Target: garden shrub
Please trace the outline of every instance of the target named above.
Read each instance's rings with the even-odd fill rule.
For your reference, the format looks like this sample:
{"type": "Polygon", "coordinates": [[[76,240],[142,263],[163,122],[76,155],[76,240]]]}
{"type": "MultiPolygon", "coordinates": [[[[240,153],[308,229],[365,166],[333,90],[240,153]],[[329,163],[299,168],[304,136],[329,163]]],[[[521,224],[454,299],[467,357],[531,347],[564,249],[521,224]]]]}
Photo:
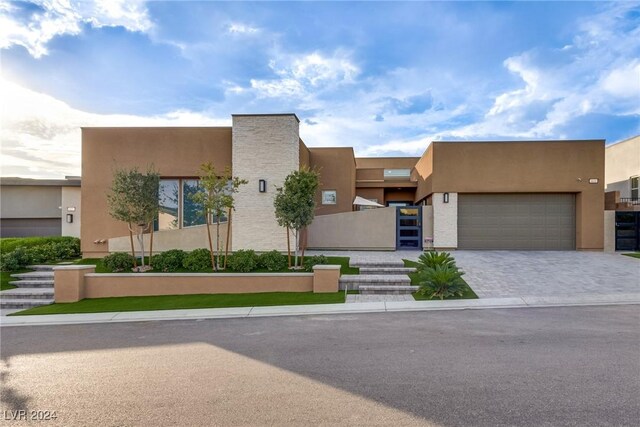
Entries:
{"type": "Polygon", "coordinates": [[[419,292],[431,299],[435,297],[442,299],[454,296],[462,296],[467,285],[462,278],[463,272],[459,271],[455,265],[436,265],[432,268],[424,269],[416,273],[417,277],[417,282],[420,287],[419,292]]]}
{"type": "Polygon", "coordinates": [[[103,262],[106,267],[113,272],[129,271],[134,268],[134,263],[135,259],[131,254],[124,252],[115,252],[103,258],[103,262]]]}
{"type": "Polygon", "coordinates": [[[11,252],[7,253],[3,253],[0,257],[0,269],[3,271],[13,271],[21,269],[32,263],[32,259],[30,254],[24,247],[19,247],[11,252]]]}
{"type": "Polygon", "coordinates": [[[0,238],[0,252],[4,253],[8,253],[13,251],[19,247],[29,248],[44,245],[50,243],[62,243],[71,247],[77,248],[76,253],[73,257],[76,257],[80,255],[80,239],[68,236],[52,236],[50,237],[36,237],[4,238],[0,238]]]}
{"type": "Polygon", "coordinates": [[[254,250],[239,250],[230,255],[228,261],[228,265],[231,270],[238,272],[248,272],[252,271],[256,269],[258,265],[258,257],[254,250]]]}
{"type": "Polygon", "coordinates": [[[449,253],[445,252],[430,251],[424,253],[419,256],[418,262],[417,271],[421,271],[434,268],[438,266],[444,267],[445,266],[456,268],[455,261],[453,257],[449,253]]]}
{"type": "Polygon", "coordinates": [[[184,256],[183,263],[183,267],[189,270],[194,271],[198,271],[210,269],[212,268],[211,258],[211,254],[209,250],[204,248],[199,248],[201,249],[196,249],[188,253],[184,256]]]}
{"type": "Polygon", "coordinates": [[[158,254],[153,256],[151,264],[154,270],[166,272],[171,272],[176,271],[182,268],[184,259],[186,255],[185,251],[177,249],[173,249],[158,254]]]}
{"type": "Polygon", "coordinates": [[[306,259],[304,263],[304,267],[305,271],[312,272],[313,270],[313,266],[317,265],[321,265],[328,264],[328,260],[326,256],[324,255],[316,255],[306,259]]]}
{"type": "Polygon", "coordinates": [[[258,264],[261,268],[265,268],[269,271],[280,271],[285,269],[288,264],[287,257],[276,250],[271,251],[263,253],[258,257],[258,264]]]}

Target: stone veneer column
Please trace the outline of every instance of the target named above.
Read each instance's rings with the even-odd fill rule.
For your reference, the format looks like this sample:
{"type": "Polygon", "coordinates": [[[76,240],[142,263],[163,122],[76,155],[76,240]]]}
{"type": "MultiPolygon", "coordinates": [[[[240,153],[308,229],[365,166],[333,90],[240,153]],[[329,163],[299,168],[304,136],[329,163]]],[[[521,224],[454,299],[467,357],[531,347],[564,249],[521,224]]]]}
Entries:
{"type": "Polygon", "coordinates": [[[433,206],[433,236],[434,240],[433,244],[435,249],[456,249],[458,245],[458,193],[449,193],[449,203],[443,203],[443,193],[434,193],[432,198],[433,206]]]}
{"type": "Polygon", "coordinates": [[[276,223],[273,203],[277,187],[281,187],[286,176],[291,172],[299,169],[299,123],[295,114],[285,115],[234,115],[232,129],[232,167],[233,175],[249,181],[236,195],[236,210],[233,215],[231,245],[233,250],[250,249],[265,251],[274,249],[286,251],[286,231],[276,223]],[[266,179],[266,193],[259,193],[259,179],[266,179]]]}

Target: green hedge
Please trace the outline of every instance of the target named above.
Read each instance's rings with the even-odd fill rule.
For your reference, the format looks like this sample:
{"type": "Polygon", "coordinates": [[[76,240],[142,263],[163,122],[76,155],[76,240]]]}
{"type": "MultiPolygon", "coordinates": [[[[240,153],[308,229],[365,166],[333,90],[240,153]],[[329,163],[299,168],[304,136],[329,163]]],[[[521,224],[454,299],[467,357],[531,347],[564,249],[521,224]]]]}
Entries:
{"type": "Polygon", "coordinates": [[[28,248],[43,245],[49,243],[59,243],[57,242],[75,243],[79,246],[80,241],[78,238],[66,236],[57,236],[53,237],[26,237],[4,238],[0,238],[0,253],[8,253],[13,251],[18,247],[28,248]]]}
{"type": "Polygon", "coordinates": [[[21,269],[30,264],[48,263],[53,262],[78,258],[81,254],[80,249],[80,240],[72,237],[60,237],[42,238],[39,237],[35,238],[6,238],[0,240],[3,245],[0,255],[0,271],[13,271],[21,269]]]}

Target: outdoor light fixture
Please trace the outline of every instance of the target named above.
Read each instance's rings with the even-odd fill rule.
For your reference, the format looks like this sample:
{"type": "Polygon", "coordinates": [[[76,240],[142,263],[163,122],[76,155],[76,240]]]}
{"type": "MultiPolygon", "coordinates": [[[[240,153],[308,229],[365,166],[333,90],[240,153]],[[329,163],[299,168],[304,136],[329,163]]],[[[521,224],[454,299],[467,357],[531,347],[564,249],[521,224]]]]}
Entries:
{"type": "Polygon", "coordinates": [[[259,192],[261,193],[265,193],[266,191],[266,180],[262,179],[260,179],[259,182],[259,192]]]}
{"type": "Polygon", "coordinates": [[[443,203],[449,203],[449,193],[443,193],[443,203]]]}
{"type": "Polygon", "coordinates": [[[597,184],[599,181],[599,179],[597,178],[590,178],[589,181],[590,184],[597,184]]]}
{"type": "Polygon", "coordinates": [[[69,223],[73,223],[73,214],[66,214],[66,222],[69,223]]]}

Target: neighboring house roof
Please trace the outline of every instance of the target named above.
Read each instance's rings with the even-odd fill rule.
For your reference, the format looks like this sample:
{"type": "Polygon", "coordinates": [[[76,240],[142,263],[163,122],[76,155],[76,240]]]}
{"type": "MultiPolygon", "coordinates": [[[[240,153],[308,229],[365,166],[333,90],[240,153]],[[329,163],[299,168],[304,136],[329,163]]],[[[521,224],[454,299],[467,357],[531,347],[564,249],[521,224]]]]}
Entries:
{"type": "Polygon", "coordinates": [[[64,179],[37,179],[14,177],[0,177],[0,185],[5,186],[52,186],[75,187],[81,186],[81,178],[76,176],[69,176],[64,179]]]}

